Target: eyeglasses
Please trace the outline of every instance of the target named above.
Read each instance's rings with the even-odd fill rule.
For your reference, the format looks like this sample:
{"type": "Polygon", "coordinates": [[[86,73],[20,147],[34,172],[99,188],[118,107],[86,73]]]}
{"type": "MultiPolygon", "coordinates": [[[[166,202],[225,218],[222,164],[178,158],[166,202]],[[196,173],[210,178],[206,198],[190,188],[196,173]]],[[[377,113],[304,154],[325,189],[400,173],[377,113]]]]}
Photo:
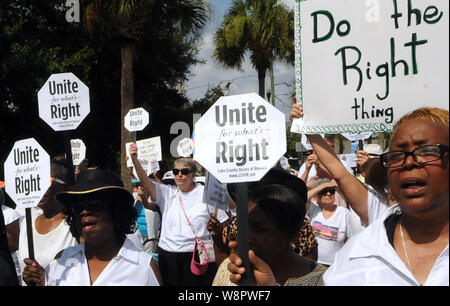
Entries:
{"type": "Polygon", "coordinates": [[[430,163],[438,160],[442,159],[445,153],[449,151],[449,147],[445,145],[437,144],[435,145],[429,145],[421,147],[409,152],[398,151],[394,151],[386,153],[380,155],[380,159],[382,163],[385,168],[395,168],[404,166],[405,163],[408,156],[412,156],[417,163],[422,164],[430,163]]]}
{"type": "Polygon", "coordinates": [[[334,188],[328,188],[321,190],[319,193],[319,195],[327,195],[329,193],[332,195],[334,195],[336,191],[336,189],[334,188]]]}
{"type": "Polygon", "coordinates": [[[184,168],[182,169],[173,169],[172,171],[175,176],[176,176],[181,172],[182,175],[187,175],[192,172],[192,170],[188,168],[184,168]]]}

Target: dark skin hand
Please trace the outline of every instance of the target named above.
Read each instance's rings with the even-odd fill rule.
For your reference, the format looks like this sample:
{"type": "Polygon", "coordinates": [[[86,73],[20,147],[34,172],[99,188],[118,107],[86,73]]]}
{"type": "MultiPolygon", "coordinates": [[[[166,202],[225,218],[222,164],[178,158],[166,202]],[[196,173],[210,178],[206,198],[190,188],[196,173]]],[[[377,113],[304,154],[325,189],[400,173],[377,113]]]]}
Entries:
{"type": "Polygon", "coordinates": [[[27,258],[23,260],[26,265],[22,274],[23,279],[28,286],[45,286],[45,270],[34,260],[28,259],[30,258],[27,258]]]}

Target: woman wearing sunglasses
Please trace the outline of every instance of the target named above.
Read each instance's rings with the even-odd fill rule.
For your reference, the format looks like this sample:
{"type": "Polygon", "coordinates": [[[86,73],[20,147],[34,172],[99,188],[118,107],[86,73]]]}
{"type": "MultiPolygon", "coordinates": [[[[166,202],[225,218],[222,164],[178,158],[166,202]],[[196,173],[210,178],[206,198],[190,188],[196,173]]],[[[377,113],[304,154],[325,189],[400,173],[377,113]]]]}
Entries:
{"type": "Polygon", "coordinates": [[[149,192],[152,202],[159,207],[162,215],[161,232],[158,247],[158,261],[163,286],[210,286],[217,270],[217,266],[213,259],[213,251],[211,247],[210,262],[205,273],[201,275],[194,275],[191,270],[191,262],[194,248],[195,236],[206,242],[212,243],[212,238],[207,229],[207,224],[210,218],[207,205],[203,203],[203,186],[194,182],[197,169],[195,162],[187,158],[177,159],[174,163],[172,172],[174,176],[176,187],[152,182],[147,176],[145,171],[137,159],[138,151],[136,144],[132,144],[129,149],[130,155],[139,178],[145,189],[149,192]]]}
{"type": "Polygon", "coordinates": [[[336,182],[328,179],[318,179],[308,193],[307,214],[309,218],[315,235],[318,242],[318,257],[317,262],[326,266],[330,266],[334,259],[336,252],[342,247],[349,237],[353,234],[350,225],[350,211],[346,208],[336,205],[335,200],[335,195],[337,187],[336,182]]]}
{"type": "Polygon", "coordinates": [[[23,274],[24,279],[28,284],[33,283],[40,286],[46,285],[51,286],[158,286],[159,282],[157,278],[158,270],[151,256],[139,248],[126,235],[134,233],[137,229],[136,221],[137,213],[133,205],[133,196],[124,187],[120,179],[115,175],[103,170],[88,170],[79,173],[76,183],[65,191],[57,193],[56,197],[63,205],[67,223],[73,236],[81,239],[82,243],[78,245],[64,249],[55,258],[45,269],[40,266],[38,262],[28,259],[26,261],[27,265],[23,274]]]}

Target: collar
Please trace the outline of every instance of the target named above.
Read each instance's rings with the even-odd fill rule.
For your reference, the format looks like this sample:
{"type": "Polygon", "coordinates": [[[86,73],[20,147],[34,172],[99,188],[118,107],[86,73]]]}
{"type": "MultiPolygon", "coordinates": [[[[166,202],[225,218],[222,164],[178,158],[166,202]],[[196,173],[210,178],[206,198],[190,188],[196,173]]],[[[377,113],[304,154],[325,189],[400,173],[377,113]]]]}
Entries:
{"type": "MultiPolygon", "coordinates": [[[[140,251],[128,237],[126,237],[123,244],[116,257],[117,258],[121,257],[135,264],[139,264],[139,253],[140,251]]],[[[80,254],[84,256],[85,256],[85,243],[81,243],[81,244],[75,246],[71,248],[66,249],[64,253],[65,258],[66,257],[70,257],[76,254],[80,254]]]]}
{"type": "Polygon", "coordinates": [[[390,254],[396,253],[392,246],[389,242],[384,222],[388,217],[396,213],[400,212],[400,208],[398,204],[396,204],[388,209],[382,217],[378,219],[361,232],[358,238],[355,242],[349,254],[350,259],[365,257],[375,256],[379,256],[385,258],[391,257],[390,254]],[[393,252],[386,252],[388,250],[393,252]]]}

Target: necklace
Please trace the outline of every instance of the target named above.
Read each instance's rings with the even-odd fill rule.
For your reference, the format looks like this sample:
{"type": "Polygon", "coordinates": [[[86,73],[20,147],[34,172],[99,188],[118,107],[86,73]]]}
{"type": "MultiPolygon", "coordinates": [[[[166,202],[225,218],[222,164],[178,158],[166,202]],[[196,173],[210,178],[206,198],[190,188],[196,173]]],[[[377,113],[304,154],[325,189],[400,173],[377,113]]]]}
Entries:
{"type": "Polygon", "coordinates": [[[402,220],[400,220],[400,231],[402,242],[403,247],[406,258],[407,264],[410,271],[412,274],[412,270],[411,268],[409,259],[408,254],[406,248],[402,226],[402,220]]]}

